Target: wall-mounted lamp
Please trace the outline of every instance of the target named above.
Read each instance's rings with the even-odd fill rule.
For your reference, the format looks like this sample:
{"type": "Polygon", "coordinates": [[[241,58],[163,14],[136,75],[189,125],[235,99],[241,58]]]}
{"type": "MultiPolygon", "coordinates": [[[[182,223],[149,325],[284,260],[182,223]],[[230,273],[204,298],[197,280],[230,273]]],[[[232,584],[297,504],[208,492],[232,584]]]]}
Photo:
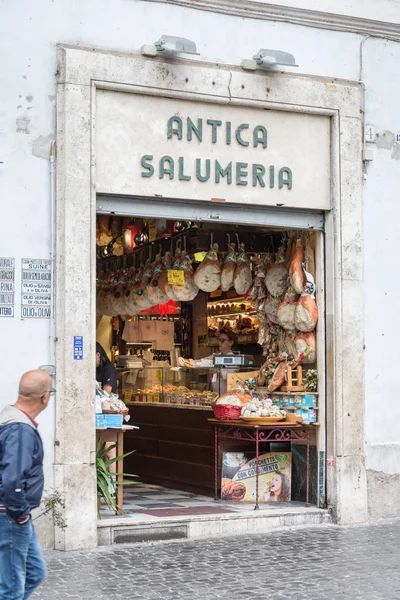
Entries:
{"type": "Polygon", "coordinates": [[[269,49],[260,49],[257,54],[253,56],[253,59],[245,59],[242,63],[242,68],[250,71],[254,71],[258,68],[264,68],[269,69],[278,66],[286,66],[297,67],[294,55],[287,52],[269,49]]]}
{"type": "Polygon", "coordinates": [[[185,38],[166,35],[164,35],[152,45],[143,45],[141,49],[141,55],[153,57],[160,53],[169,56],[173,56],[177,54],[189,54],[198,55],[196,44],[192,41],[185,38]]]}

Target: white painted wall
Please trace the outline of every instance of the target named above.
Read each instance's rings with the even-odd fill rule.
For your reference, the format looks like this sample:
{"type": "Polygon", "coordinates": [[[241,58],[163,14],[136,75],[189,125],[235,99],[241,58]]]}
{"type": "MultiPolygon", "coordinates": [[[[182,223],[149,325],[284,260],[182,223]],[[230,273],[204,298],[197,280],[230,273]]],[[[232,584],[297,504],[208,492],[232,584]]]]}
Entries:
{"type": "MultiPolygon", "coordinates": [[[[285,7],[289,6],[294,8],[312,10],[347,16],[369,19],[394,23],[400,23],[400,0],[289,0],[289,3],[285,0],[274,0],[273,4],[279,6],[285,7]]],[[[266,0],[253,0],[253,2],[266,5],[269,4],[266,0]]]]}
{"type": "MultiPolygon", "coordinates": [[[[196,41],[201,60],[220,63],[238,64],[264,46],[287,50],[295,54],[300,73],[358,80],[360,76],[360,56],[362,36],[281,23],[246,19],[184,8],[167,4],[137,0],[82,0],[72,3],[59,0],[17,0],[10,2],[0,1],[0,50],[4,59],[0,73],[1,104],[0,113],[0,186],[3,213],[0,255],[16,257],[16,300],[20,291],[20,261],[22,257],[49,258],[49,177],[48,150],[54,131],[56,43],[68,43],[135,52],[145,43],[151,43],[164,33],[186,36],[196,41]]],[[[366,118],[380,134],[373,161],[367,166],[364,193],[365,214],[366,346],[366,420],[367,466],[376,470],[399,473],[400,407],[397,397],[398,284],[394,276],[398,252],[398,191],[400,184],[400,145],[386,131],[396,134],[400,129],[399,117],[400,91],[397,72],[400,61],[400,44],[370,37],[363,45],[362,79],[366,86],[366,118]]],[[[17,301],[15,319],[0,319],[3,384],[0,399],[1,406],[14,400],[19,376],[24,371],[49,361],[49,321],[21,320],[17,301]]],[[[400,4],[398,0],[359,0],[339,3],[342,13],[396,21],[400,4]]],[[[39,418],[46,445],[46,463],[51,464],[54,432],[54,412],[50,409],[39,418]]],[[[313,8],[339,11],[338,4],[332,0],[313,2],[313,8]]],[[[292,0],[291,6],[304,5],[300,0],[292,0]]]]}

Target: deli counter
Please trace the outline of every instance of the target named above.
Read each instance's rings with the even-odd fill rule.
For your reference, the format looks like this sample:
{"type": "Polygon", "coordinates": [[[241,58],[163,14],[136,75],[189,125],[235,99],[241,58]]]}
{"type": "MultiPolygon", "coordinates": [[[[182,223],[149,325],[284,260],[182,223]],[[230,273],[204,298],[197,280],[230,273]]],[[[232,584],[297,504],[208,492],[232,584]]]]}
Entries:
{"type": "Polygon", "coordinates": [[[193,368],[183,367],[156,367],[152,366],[138,369],[119,369],[119,395],[127,405],[146,404],[160,404],[173,407],[210,407],[227,389],[231,389],[238,383],[252,376],[255,372],[253,367],[242,366],[238,367],[197,367],[193,368]]]}

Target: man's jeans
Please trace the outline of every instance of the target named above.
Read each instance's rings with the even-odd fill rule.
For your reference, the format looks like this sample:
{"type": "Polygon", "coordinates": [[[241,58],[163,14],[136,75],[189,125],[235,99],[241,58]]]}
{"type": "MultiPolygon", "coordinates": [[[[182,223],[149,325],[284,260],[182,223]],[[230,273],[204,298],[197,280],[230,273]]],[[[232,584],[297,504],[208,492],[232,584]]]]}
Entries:
{"type": "Polygon", "coordinates": [[[4,511],[0,511],[0,600],[26,600],[46,577],[46,568],[33,523],[31,519],[21,525],[14,522],[4,511]]]}

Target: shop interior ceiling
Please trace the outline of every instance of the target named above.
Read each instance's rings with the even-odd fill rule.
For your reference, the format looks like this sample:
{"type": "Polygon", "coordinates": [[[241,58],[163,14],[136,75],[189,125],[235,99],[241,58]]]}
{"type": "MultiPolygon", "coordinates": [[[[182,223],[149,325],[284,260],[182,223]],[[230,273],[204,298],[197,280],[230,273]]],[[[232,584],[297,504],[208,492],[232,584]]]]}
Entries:
{"type": "MultiPolygon", "coordinates": [[[[154,258],[157,253],[163,254],[167,251],[176,249],[177,245],[186,250],[191,254],[208,251],[211,244],[218,244],[220,253],[228,252],[228,243],[244,243],[247,254],[255,254],[276,252],[281,244],[283,236],[287,236],[289,232],[261,226],[242,226],[226,223],[186,222],[176,221],[173,233],[166,233],[151,242],[146,242],[136,246],[131,253],[124,255],[124,266],[132,266],[135,261],[148,258],[150,251],[154,258]],[[181,228],[178,232],[176,228],[181,228]]],[[[119,257],[122,261],[123,249],[122,239],[124,227],[129,223],[129,218],[111,215],[100,215],[101,223],[97,222],[97,259],[104,264],[119,257]],[[100,227],[108,228],[109,233],[101,238],[100,227]],[[106,256],[103,252],[107,247],[106,256]]],[[[145,235],[148,235],[146,223],[143,223],[142,229],[145,235]]],[[[135,224],[134,216],[130,223],[135,224]]]]}

